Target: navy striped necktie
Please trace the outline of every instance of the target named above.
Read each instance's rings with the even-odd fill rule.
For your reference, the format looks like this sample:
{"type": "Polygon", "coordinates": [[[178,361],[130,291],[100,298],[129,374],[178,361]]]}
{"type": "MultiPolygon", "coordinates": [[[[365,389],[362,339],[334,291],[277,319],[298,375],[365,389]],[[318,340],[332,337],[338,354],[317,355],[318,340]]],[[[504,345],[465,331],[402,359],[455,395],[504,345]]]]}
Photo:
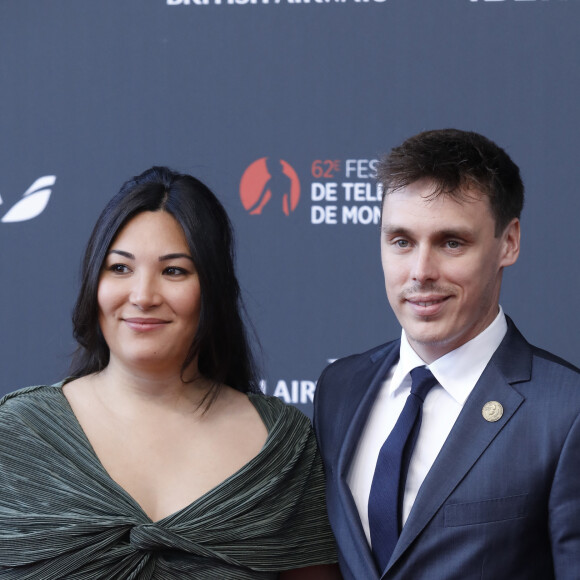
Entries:
{"type": "Polygon", "coordinates": [[[418,367],[411,370],[412,387],[409,395],[394,427],[380,450],[370,492],[368,510],[372,550],[380,573],[385,569],[397,542],[401,528],[401,520],[402,502],[410,459],[420,430],[423,403],[428,391],[438,382],[427,367],[418,367]]]}

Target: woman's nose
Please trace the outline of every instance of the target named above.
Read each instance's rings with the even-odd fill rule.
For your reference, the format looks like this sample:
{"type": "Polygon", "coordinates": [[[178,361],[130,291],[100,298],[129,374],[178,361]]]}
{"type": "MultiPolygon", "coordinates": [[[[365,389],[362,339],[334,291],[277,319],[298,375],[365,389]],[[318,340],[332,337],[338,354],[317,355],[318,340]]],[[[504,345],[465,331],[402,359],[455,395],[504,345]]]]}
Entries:
{"type": "Polygon", "coordinates": [[[134,282],[130,296],[130,302],[134,305],[143,310],[145,310],[160,304],[161,301],[161,297],[157,283],[153,275],[145,273],[142,273],[133,277],[134,282]]]}

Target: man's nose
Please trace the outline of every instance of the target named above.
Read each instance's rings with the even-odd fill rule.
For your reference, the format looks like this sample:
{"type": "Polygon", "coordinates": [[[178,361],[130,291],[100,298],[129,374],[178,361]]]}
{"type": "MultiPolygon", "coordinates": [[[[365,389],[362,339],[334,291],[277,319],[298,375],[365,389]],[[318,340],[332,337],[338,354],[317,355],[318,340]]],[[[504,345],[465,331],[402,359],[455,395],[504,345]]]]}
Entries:
{"type": "Polygon", "coordinates": [[[435,280],[439,277],[438,270],[437,256],[435,251],[429,247],[419,247],[414,254],[414,260],[411,273],[412,279],[422,284],[435,280]]]}

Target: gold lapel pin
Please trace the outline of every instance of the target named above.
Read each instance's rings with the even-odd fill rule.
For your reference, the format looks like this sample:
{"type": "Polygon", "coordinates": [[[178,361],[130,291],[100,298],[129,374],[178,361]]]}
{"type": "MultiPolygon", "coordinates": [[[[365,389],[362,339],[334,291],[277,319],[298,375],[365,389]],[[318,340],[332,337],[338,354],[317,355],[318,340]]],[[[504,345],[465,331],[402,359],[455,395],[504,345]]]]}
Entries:
{"type": "Polygon", "coordinates": [[[482,415],[485,420],[489,422],[495,422],[499,420],[503,415],[503,407],[500,402],[494,401],[488,401],[483,407],[482,411],[482,415]]]}

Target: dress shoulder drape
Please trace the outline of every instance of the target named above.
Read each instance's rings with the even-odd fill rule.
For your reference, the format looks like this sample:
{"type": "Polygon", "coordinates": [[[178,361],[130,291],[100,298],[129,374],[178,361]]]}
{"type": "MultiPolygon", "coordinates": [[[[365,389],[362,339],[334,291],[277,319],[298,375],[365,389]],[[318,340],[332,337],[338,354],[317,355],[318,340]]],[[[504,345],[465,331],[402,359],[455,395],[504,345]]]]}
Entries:
{"type": "Polygon", "coordinates": [[[281,570],[336,562],[334,541],[327,521],[322,466],[309,420],[297,410],[272,397],[249,395],[268,429],[268,438],[260,453],[236,473],[183,509],[156,522],[152,522],[130,495],[111,479],[98,459],[63,394],[60,385],[30,387],[5,396],[0,402],[0,579],[37,580],[113,578],[121,580],[174,579],[274,579],[281,570]]]}

